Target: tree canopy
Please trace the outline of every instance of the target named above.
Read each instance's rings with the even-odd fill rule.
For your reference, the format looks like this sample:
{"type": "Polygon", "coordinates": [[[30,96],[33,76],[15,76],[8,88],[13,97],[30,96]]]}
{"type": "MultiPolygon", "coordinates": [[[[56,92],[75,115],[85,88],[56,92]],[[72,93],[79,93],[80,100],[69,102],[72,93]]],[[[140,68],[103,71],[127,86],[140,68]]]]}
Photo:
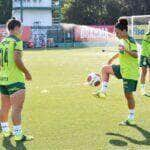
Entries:
{"type": "Polygon", "coordinates": [[[150,1],[144,0],[64,0],[63,7],[62,6],[63,18],[63,22],[73,23],[80,24],[84,24],[88,25],[93,24],[114,24],[115,21],[121,16],[141,15],[143,15],[150,14],[150,1]]]}

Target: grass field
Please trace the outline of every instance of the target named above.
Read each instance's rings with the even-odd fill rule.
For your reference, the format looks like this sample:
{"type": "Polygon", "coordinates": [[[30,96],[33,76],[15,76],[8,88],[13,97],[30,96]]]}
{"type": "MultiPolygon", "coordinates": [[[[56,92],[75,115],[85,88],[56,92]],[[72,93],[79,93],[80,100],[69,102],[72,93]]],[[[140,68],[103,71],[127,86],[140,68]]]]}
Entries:
{"type": "MultiPolygon", "coordinates": [[[[137,126],[133,127],[125,126],[127,127],[118,126],[119,122],[126,119],[128,111],[122,89],[122,82],[114,78],[111,80],[108,91],[108,97],[104,100],[94,98],[91,94],[95,88],[89,87],[84,85],[88,73],[93,72],[98,72],[102,66],[110,56],[106,53],[99,53],[99,48],[85,48],[83,49],[77,49],[41,51],[26,51],[24,54],[24,59],[33,76],[33,80],[31,83],[27,83],[27,94],[23,114],[23,129],[26,134],[31,134],[35,137],[34,141],[20,144],[16,146],[22,150],[28,149],[26,150],[150,150],[150,99],[142,97],[139,92],[135,93],[136,101],[136,118],[137,126]]],[[[0,150],[15,150],[16,145],[12,137],[11,141],[4,141],[0,134],[1,143],[0,150]]]]}

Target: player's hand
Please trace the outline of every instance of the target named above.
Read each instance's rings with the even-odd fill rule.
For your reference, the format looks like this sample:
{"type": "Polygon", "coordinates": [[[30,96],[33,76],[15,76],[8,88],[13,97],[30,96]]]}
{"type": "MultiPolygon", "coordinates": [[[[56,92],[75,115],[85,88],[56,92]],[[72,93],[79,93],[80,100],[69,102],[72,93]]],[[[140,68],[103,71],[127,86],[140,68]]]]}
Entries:
{"type": "Polygon", "coordinates": [[[32,77],[30,73],[28,72],[26,72],[25,75],[25,77],[27,81],[31,81],[32,79],[32,77]]]}
{"type": "Polygon", "coordinates": [[[123,51],[126,51],[125,47],[123,46],[125,45],[119,45],[119,51],[123,53],[125,52],[123,51]]]}
{"type": "Polygon", "coordinates": [[[120,44],[119,46],[119,50],[124,51],[125,51],[125,46],[120,44]]]}

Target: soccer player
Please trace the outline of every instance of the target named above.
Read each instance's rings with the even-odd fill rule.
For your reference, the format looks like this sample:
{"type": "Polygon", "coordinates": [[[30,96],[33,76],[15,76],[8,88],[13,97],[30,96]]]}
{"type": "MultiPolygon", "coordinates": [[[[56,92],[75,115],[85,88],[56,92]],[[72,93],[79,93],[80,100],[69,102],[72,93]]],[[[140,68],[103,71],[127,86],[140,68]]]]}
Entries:
{"type": "Polygon", "coordinates": [[[102,68],[102,85],[101,89],[93,93],[93,95],[97,96],[101,98],[105,98],[106,96],[107,89],[110,75],[114,75],[115,76],[119,79],[122,79],[123,82],[124,92],[126,98],[128,103],[129,113],[128,119],[125,121],[121,123],[124,125],[128,125],[126,124],[132,125],[134,124],[135,108],[135,102],[133,94],[134,91],[136,91],[139,75],[138,56],[137,50],[137,46],[134,39],[128,35],[128,23],[126,19],[121,19],[116,23],[115,28],[116,36],[120,39],[120,43],[118,46],[118,53],[109,60],[107,65],[102,68]],[[120,65],[111,65],[114,60],[116,59],[119,58],[120,65]]]}
{"type": "Polygon", "coordinates": [[[142,49],[140,61],[141,73],[141,80],[140,78],[141,86],[141,92],[143,96],[147,96],[150,97],[150,94],[146,93],[145,88],[145,83],[147,72],[149,71],[150,67],[150,30],[149,28],[149,32],[145,35],[143,40],[142,43],[142,49]]]}
{"type": "Polygon", "coordinates": [[[6,138],[11,136],[12,134],[9,127],[8,122],[8,118],[10,109],[12,109],[11,114],[13,125],[13,134],[16,142],[17,141],[22,141],[31,140],[34,138],[31,136],[27,136],[23,135],[21,123],[21,114],[25,97],[25,79],[29,81],[32,79],[31,75],[25,66],[22,60],[23,43],[20,38],[22,30],[21,26],[21,22],[15,19],[11,19],[7,22],[6,26],[9,34],[0,44],[1,59],[0,78],[0,84],[1,102],[0,119],[3,137],[6,138]]]}

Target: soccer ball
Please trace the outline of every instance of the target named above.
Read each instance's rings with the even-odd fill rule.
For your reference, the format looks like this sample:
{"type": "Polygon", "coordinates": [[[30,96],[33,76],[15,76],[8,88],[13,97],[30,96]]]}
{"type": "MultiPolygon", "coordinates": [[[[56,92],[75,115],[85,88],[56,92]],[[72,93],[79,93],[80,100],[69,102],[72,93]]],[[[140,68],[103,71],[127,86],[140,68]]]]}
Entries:
{"type": "Polygon", "coordinates": [[[90,73],[87,78],[87,81],[88,85],[93,86],[99,86],[101,82],[100,75],[95,73],[90,73]]]}

